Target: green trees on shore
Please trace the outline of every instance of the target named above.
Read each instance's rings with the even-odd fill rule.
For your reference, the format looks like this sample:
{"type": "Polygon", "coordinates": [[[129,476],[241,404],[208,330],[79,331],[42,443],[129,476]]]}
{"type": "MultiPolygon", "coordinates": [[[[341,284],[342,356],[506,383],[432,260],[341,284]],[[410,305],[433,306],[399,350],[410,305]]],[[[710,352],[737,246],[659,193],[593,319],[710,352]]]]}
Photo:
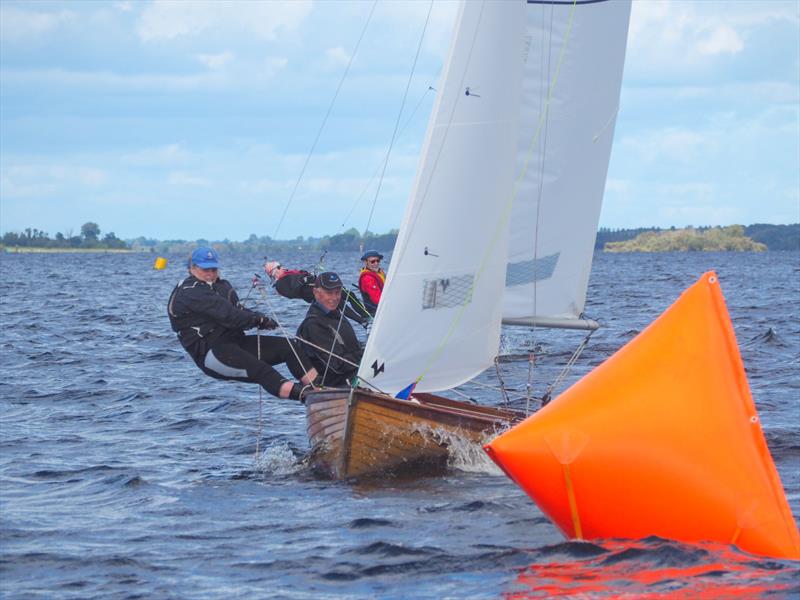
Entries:
{"type": "MultiPolygon", "coordinates": [[[[267,256],[297,248],[322,251],[357,251],[362,248],[388,252],[394,247],[398,232],[394,230],[384,234],[367,233],[363,236],[354,228],[332,236],[296,238],[292,240],[274,240],[270,237],[252,234],[244,241],[174,240],[159,240],[140,237],[126,241],[118,238],[112,231],[102,236],[98,223],[89,222],[82,224],[79,235],[73,235],[71,229],[65,233],[58,232],[53,239],[46,232],[30,227],[21,232],[8,232],[3,235],[0,246],[10,250],[41,249],[55,251],[60,249],[88,251],[95,250],[124,250],[162,254],[187,253],[201,245],[212,245],[220,251],[227,253],[248,252],[267,256]]],[[[745,227],[740,225],[724,227],[696,227],[661,229],[657,228],[617,229],[600,228],[597,235],[595,249],[614,252],[709,251],[731,251],[800,250],[800,224],[782,225],[756,224],[745,227]]]]}
{"type": "Polygon", "coordinates": [[[81,235],[73,235],[71,230],[66,233],[57,232],[54,238],[50,238],[46,232],[35,228],[27,228],[22,232],[6,232],[2,238],[2,245],[9,248],[81,249],[127,249],[129,245],[111,232],[100,238],[101,231],[97,223],[88,222],[81,226],[81,235]]]}
{"type": "Polygon", "coordinates": [[[755,224],[746,227],[739,225],[724,227],[695,227],[662,229],[657,228],[621,229],[616,230],[601,228],[598,232],[594,249],[615,252],[711,251],[731,251],[800,250],[800,224],[779,225],[755,224]]]}
{"type": "Polygon", "coordinates": [[[659,231],[648,231],[641,233],[631,240],[605,243],[604,250],[608,252],[663,252],[686,251],[754,251],[759,252],[767,250],[767,245],[757,242],[745,236],[745,228],[739,224],[726,227],[717,227],[702,229],[691,228],[659,231]]]}

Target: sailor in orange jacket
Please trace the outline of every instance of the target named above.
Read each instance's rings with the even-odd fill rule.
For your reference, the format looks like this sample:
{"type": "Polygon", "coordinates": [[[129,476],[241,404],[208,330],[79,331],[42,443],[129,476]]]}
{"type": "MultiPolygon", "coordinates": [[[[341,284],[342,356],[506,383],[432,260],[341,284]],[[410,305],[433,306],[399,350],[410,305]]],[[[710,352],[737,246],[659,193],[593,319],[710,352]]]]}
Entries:
{"type": "Polygon", "coordinates": [[[365,252],[361,259],[364,263],[359,275],[359,289],[362,295],[364,304],[368,311],[373,315],[375,314],[382,292],[385,283],[386,275],[380,265],[383,255],[373,250],[365,252]]]}

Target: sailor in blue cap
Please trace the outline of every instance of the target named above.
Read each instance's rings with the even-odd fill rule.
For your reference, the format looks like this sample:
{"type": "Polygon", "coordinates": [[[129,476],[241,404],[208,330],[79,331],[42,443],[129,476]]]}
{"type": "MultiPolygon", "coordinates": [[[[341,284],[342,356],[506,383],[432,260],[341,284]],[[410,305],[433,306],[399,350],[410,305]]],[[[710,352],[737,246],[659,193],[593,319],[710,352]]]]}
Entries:
{"type": "Polygon", "coordinates": [[[188,262],[189,276],[176,286],[169,299],[168,310],[171,325],[183,347],[205,374],[218,379],[257,383],[274,396],[302,400],[303,391],[317,378],[317,373],[297,343],[282,337],[244,334],[247,329],[276,329],[277,323],[261,313],[244,308],[240,303],[237,293],[229,282],[219,277],[220,261],[217,251],[209,247],[200,247],[193,251],[188,262]],[[300,384],[284,378],[273,366],[284,362],[300,384]]]}

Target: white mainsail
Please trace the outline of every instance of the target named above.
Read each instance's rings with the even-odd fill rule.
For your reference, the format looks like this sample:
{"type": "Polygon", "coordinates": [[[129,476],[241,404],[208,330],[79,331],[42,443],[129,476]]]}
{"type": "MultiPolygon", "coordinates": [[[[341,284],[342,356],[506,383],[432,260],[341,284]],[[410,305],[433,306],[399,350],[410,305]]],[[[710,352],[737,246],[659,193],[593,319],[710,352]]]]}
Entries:
{"type": "Polygon", "coordinates": [[[526,8],[526,53],[516,170],[521,176],[512,211],[503,323],[575,328],[592,327],[593,323],[579,319],[584,309],[587,288],[619,101],[631,2],[624,0],[578,0],[546,1],[528,0],[526,8]]]}
{"type": "Polygon", "coordinates": [[[420,165],[392,258],[386,284],[358,375],[361,380],[393,395],[420,377],[418,392],[452,388],[472,378],[491,364],[498,348],[507,252],[508,220],[517,144],[525,13],[525,3],[488,1],[462,3],[455,25],[455,33],[423,147],[420,165]]]}
{"type": "Polygon", "coordinates": [[[358,374],[364,382],[392,395],[418,380],[417,391],[436,391],[457,386],[491,366],[499,345],[500,322],[578,328],[597,326],[580,318],[583,310],[618,105],[630,9],[630,0],[534,0],[510,2],[468,1],[460,6],[449,56],[429,125],[417,175],[392,258],[386,284],[358,374]]]}

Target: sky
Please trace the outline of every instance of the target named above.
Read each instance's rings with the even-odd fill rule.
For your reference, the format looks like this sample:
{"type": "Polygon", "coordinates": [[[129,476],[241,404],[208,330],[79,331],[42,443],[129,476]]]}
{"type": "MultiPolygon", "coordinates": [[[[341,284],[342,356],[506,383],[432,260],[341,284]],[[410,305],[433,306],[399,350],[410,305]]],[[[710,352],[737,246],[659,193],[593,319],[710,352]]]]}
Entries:
{"type": "MultiPolygon", "coordinates": [[[[373,2],[224,0],[19,2],[0,0],[0,232],[40,229],[49,233],[79,234],[82,223],[91,221],[120,238],[243,240],[253,234],[281,239],[341,233],[349,228],[384,233],[399,226],[414,177],[424,135],[456,13],[454,2],[435,2],[426,25],[428,1],[387,1],[373,2]],[[394,144],[382,178],[384,158],[394,136],[394,144]]],[[[641,0],[633,3],[622,91],[600,227],[621,228],[800,222],[800,1],[641,0]]]]}

